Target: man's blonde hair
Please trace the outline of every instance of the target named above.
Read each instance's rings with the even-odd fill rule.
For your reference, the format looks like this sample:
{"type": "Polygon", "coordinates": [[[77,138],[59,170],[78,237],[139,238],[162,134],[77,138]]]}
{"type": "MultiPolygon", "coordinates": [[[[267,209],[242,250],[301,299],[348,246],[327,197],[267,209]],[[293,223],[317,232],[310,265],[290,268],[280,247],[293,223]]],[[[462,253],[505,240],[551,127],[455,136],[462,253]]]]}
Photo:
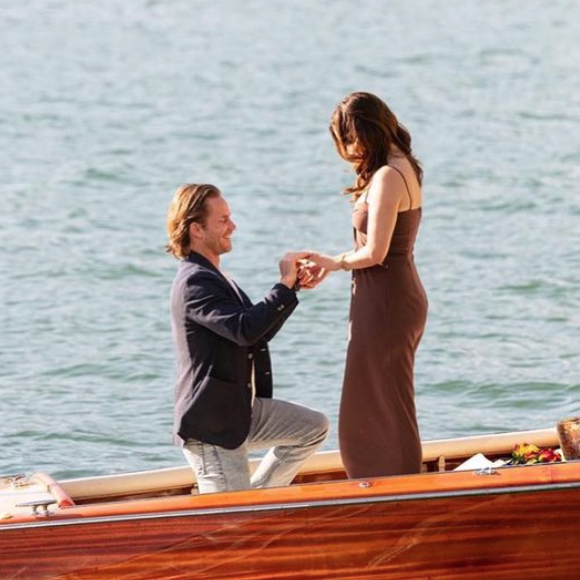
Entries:
{"type": "Polygon", "coordinates": [[[178,188],[169,207],[167,217],[167,224],[168,242],[165,249],[179,259],[183,259],[191,254],[191,242],[189,230],[192,223],[196,222],[203,226],[207,217],[207,200],[221,195],[220,189],[210,184],[186,184],[178,188]]]}

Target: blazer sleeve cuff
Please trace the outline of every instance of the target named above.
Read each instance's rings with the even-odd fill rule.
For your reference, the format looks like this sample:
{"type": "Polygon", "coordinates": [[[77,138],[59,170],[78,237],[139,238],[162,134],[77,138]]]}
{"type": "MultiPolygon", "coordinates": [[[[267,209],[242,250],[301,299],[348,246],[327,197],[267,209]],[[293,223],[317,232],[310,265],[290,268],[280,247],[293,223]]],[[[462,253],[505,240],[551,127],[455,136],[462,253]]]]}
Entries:
{"type": "Polygon", "coordinates": [[[295,290],[289,288],[281,283],[276,283],[272,289],[279,298],[282,305],[286,307],[297,305],[298,301],[297,294],[295,290]]]}

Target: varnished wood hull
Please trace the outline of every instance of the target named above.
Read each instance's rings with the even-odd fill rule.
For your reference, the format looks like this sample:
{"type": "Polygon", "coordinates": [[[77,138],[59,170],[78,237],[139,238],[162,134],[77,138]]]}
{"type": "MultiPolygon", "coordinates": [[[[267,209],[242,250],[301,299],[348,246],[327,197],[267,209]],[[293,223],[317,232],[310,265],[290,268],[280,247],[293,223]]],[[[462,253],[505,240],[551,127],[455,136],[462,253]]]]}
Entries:
{"type": "Polygon", "coordinates": [[[350,482],[167,500],[158,511],[142,501],[143,508],[70,508],[48,519],[36,518],[17,525],[0,527],[0,578],[35,580],[260,580],[349,579],[512,580],[567,579],[580,577],[580,482],[578,465],[503,469],[500,475],[452,474],[378,479],[368,483],[350,482]]]}

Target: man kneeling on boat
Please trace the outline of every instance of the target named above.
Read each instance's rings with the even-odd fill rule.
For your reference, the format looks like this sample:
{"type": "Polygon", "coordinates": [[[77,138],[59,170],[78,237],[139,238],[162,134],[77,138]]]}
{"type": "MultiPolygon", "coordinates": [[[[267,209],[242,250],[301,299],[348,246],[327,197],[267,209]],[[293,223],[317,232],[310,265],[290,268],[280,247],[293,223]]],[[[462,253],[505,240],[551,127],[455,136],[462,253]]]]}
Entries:
{"type": "Polygon", "coordinates": [[[220,256],[232,249],[231,237],[236,227],[231,218],[229,205],[215,186],[190,184],[178,188],[169,208],[167,223],[169,242],[166,250],[180,260],[171,295],[172,329],[177,358],[177,382],[175,392],[174,442],[180,445],[197,478],[200,493],[288,485],[307,458],[321,446],[328,433],[328,419],[321,413],[300,405],[272,398],[272,376],[268,344],[298,304],[295,289],[300,261],[306,254],[287,254],[280,262],[281,279],[259,303],[253,305],[248,296],[220,270],[220,256]],[[255,472],[250,476],[248,451],[270,448],[255,472]]]}

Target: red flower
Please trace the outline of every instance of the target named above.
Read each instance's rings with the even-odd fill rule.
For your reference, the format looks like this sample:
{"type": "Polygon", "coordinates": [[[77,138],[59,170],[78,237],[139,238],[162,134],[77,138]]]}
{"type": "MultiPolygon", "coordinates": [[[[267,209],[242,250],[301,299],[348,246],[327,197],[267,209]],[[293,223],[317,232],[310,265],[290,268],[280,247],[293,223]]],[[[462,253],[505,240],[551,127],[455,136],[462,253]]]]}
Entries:
{"type": "Polygon", "coordinates": [[[543,463],[550,463],[554,462],[561,461],[561,459],[559,455],[551,449],[547,448],[541,450],[538,456],[538,462],[543,463]]]}

